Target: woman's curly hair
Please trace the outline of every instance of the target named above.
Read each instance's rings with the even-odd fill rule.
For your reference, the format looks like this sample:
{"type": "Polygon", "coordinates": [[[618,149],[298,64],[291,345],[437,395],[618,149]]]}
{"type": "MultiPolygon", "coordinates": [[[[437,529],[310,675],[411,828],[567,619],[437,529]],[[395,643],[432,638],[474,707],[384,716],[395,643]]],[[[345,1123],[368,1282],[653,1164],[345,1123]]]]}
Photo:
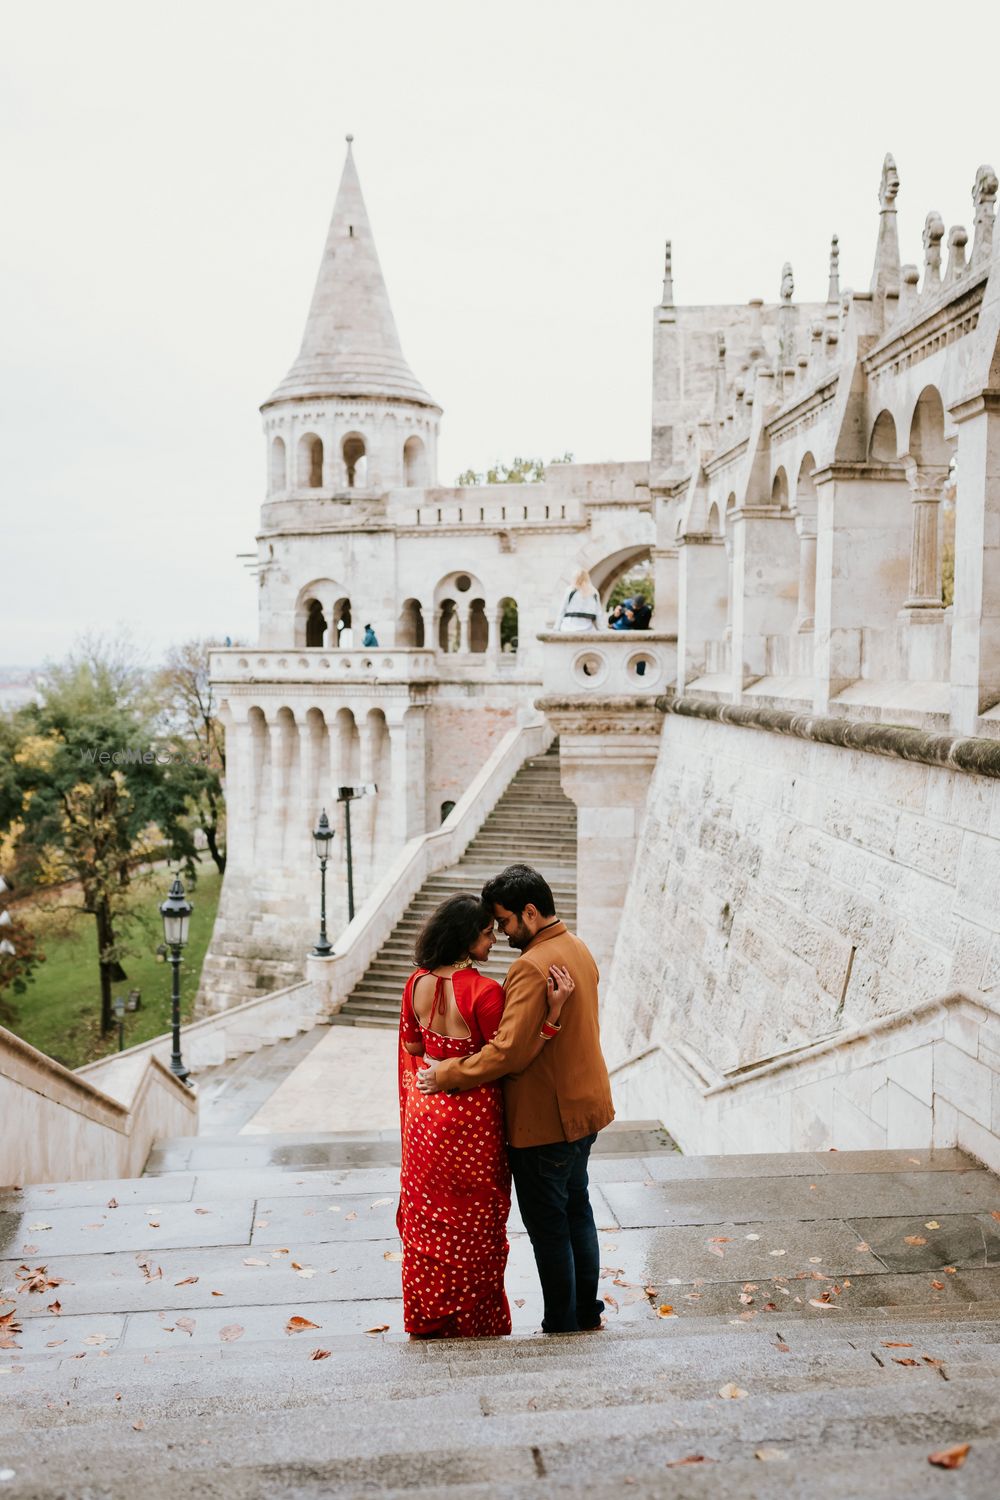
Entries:
{"type": "Polygon", "coordinates": [[[493,915],[478,896],[461,893],[449,897],[434,910],[422,926],[415,943],[415,959],[419,967],[428,970],[455,964],[467,957],[471,946],[485,929],[493,925],[493,915]]]}

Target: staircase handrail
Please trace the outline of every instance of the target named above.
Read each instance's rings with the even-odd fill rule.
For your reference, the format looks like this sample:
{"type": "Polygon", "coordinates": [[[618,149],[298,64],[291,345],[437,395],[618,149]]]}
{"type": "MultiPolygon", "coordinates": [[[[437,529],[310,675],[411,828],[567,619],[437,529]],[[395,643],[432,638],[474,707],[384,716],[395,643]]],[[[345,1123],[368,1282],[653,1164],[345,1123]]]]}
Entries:
{"type": "Polygon", "coordinates": [[[0,1026],[0,1113],[5,1123],[0,1136],[0,1183],[67,1181],[76,1178],[127,1177],[140,1173],[156,1136],[194,1133],[197,1122],[197,1099],[155,1055],[132,1060],[130,1065],[120,1065],[112,1086],[104,1090],[0,1026]]]}

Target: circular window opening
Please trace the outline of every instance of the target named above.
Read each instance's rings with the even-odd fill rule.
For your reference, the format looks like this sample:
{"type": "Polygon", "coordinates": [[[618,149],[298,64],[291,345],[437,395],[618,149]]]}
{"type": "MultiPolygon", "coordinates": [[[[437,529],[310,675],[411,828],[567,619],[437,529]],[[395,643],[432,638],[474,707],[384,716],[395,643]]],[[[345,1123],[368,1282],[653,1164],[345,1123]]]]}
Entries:
{"type": "Polygon", "coordinates": [[[576,659],[573,666],[573,672],[576,679],[584,686],[591,687],[598,685],[606,675],[607,667],[605,658],[597,652],[589,651],[580,654],[576,659]]]}
{"type": "Polygon", "coordinates": [[[392,658],[385,658],[383,661],[384,670],[389,671],[393,670],[393,662],[392,658]]]}
{"type": "Polygon", "coordinates": [[[648,686],[659,676],[659,665],[656,658],[647,653],[640,653],[631,657],[627,664],[627,672],[630,677],[648,686]]]}
{"type": "Polygon", "coordinates": [[[247,658],[240,658],[238,662],[239,668],[243,669],[247,669],[249,664],[247,658]]]}
{"type": "Polygon", "coordinates": [[[456,589],[461,592],[467,592],[471,587],[471,578],[465,574],[461,574],[456,577],[455,584],[456,589]]]}
{"type": "Polygon", "coordinates": [[[309,665],[308,659],[303,658],[299,658],[297,664],[300,669],[307,669],[309,665]]]}

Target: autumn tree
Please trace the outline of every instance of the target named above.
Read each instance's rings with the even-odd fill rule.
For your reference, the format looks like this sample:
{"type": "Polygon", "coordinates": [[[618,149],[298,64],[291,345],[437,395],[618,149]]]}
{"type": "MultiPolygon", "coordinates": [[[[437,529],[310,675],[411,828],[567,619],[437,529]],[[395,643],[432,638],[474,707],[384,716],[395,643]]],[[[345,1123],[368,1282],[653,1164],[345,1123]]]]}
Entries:
{"type": "Polygon", "coordinates": [[[222,784],[225,771],[225,737],[209,672],[209,651],[222,643],[208,640],[192,640],[170,648],[162,668],[155,675],[155,691],[162,706],[160,726],[170,743],[180,752],[173,765],[174,781],[187,800],[193,821],[203,833],[209,853],[220,874],[225,871],[225,801],[222,784]]]}

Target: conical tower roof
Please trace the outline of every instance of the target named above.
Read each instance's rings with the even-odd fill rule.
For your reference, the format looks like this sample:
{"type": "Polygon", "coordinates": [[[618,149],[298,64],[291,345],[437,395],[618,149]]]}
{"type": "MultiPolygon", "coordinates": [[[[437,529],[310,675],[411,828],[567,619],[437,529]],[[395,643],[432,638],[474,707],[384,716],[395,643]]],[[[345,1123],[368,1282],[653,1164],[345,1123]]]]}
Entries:
{"type": "Polygon", "coordinates": [[[335,396],[388,398],[413,402],[439,409],[416,379],[404,357],[372,233],[348,136],[347,154],[299,354],[287,375],[264,405],[280,400],[335,396]]]}

